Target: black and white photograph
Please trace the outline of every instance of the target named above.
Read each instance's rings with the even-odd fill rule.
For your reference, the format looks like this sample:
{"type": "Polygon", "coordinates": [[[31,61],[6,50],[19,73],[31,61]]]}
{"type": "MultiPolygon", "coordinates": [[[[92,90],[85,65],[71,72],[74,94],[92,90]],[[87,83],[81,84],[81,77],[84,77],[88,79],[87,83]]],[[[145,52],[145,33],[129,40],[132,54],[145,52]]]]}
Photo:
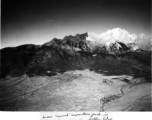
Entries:
{"type": "MultiPolygon", "coordinates": [[[[98,112],[99,114],[103,112],[148,112],[152,111],[151,72],[151,52],[152,48],[151,21],[151,0],[1,0],[1,33],[0,56],[0,112],[27,112],[25,111],[33,112],[62,112],[66,111],[71,112],[83,112],[79,115],[89,114],[92,111],[98,112]],[[83,113],[84,111],[89,113],[83,113]]],[[[89,120],[99,120],[90,118],[89,120]]]]}

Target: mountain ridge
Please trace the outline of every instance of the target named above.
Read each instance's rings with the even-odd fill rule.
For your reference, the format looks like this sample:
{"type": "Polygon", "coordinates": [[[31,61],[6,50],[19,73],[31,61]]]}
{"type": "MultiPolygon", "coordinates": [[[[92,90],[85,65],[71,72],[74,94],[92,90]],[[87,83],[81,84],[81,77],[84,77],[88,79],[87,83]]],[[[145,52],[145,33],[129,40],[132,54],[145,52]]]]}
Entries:
{"type": "MultiPolygon", "coordinates": [[[[118,71],[114,72],[114,69],[116,69],[117,64],[121,64],[124,68],[124,73],[126,72],[129,74],[125,69],[126,65],[122,63],[125,61],[129,62],[126,64],[132,65],[131,61],[130,60],[136,61],[136,64],[142,64],[143,67],[145,63],[143,60],[139,59],[141,56],[149,56],[149,52],[142,50],[138,47],[136,48],[138,49],[133,49],[135,45],[130,45],[116,40],[112,42],[110,41],[105,44],[102,46],[93,44],[91,41],[87,40],[88,34],[89,33],[85,33],[81,34],[76,34],[75,36],[69,35],[70,36],[66,36],[62,39],[59,39],[55,38],[52,40],[48,42],[41,45],[32,45],[34,44],[22,45],[17,47],[7,48],[1,49],[1,77],[5,77],[8,75],[15,77],[16,76],[20,76],[24,74],[35,75],[53,75],[54,73],[61,72],[61,73],[69,70],[84,69],[96,70],[103,69],[108,70],[118,75],[118,71]],[[116,61],[116,65],[110,63],[114,62],[112,61],[116,61]],[[143,55],[142,54],[138,56],[135,54],[140,54],[138,53],[143,53],[143,55]],[[134,54],[131,54],[135,52],[139,52],[134,54]],[[110,68],[113,67],[112,69],[110,68]],[[52,72],[47,72],[50,71],[52,72]]],[[[148,61],[149,64],[149,60],[145,60],[148,61]]]]}

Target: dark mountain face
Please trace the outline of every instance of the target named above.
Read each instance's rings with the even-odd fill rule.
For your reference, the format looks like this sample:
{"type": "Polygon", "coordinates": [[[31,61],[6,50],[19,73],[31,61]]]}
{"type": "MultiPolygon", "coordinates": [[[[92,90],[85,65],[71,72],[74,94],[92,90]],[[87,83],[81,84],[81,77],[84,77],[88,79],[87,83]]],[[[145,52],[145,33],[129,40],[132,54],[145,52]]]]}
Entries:
{"type": "Polygon", "coordinates": [[[20,46],[12,48],[5,48],[1,50],[1,76],[6,76],[7,74],[11,74],[9,75],[16,77],[14,76],[19,76],[24,74],[27,70],[27,67],[29,63],[33,58],[36,54],[37,50],[38,52],[40,48],[40,46],[32,45],[24,45],[20,46]]]}
{"type": "Polygon", "coordinates": [[[24,45],[16,47],[10,48],[5,48],[1,50],[1,69],[0,73],[2,78],[8,75],[13,77],[20,76],[24,74],[33,75],[54,75],[59,72],[61,73],[70,70],[74,70],[78,69],[80,70],[84,69],[88,69],[105,74],[143,74],[141,75],[149,74],[151,62],[150,60],[151,56],[150,52],[140,51],[132,51],[132,49],[125,44],[119,42],[107,44],[102,47],[98,46],[91,48],[89,46],[90,42],[85,39],[89,35],[86,33],[82,34],[78,34],[74,36],[67,36],[62,39],[55,38],[49,42],[46,43],[40,46],[34,45],[24,45]]]}

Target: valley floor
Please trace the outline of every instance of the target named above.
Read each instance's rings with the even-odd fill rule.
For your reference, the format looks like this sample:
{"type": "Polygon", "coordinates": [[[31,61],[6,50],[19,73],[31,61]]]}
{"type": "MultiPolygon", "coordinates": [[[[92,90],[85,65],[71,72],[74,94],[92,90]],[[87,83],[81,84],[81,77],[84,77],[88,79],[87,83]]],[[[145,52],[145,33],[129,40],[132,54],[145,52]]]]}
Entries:
{"type": "Polygon", "coordinates": [[[151,111],[151,106],[152,102],[151,97],[152,93],[151,88],[151,83],[144,82],[144,78],[135,78],[130,75],[111,76],[109,75],[99,74],[92,71],[86,70],[78,70],[74,71],[70,71],[62,74],[58,74],[55,76],[50,77],[46,76],[41,76],[29,77],[25,75],[21,77],[15,78],[0,79],[0,110],[3,111],[151,111]]]}

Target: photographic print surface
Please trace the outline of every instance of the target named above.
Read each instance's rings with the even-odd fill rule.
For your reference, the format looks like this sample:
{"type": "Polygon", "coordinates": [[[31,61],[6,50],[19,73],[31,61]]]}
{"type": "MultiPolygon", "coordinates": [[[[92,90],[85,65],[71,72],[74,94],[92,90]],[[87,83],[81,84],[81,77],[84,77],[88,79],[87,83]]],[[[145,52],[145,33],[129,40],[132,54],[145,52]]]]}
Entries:
{"type": "Polygon", "coordinates": [[[151,111],[151,44],[152,37],[151,34],[151,0],[1,0],[1,45],[0,54],[1,52],[0,67],[0,110],[3,111],[78,111],[97,111],[101,112],[110,111],[151,111]]]}

